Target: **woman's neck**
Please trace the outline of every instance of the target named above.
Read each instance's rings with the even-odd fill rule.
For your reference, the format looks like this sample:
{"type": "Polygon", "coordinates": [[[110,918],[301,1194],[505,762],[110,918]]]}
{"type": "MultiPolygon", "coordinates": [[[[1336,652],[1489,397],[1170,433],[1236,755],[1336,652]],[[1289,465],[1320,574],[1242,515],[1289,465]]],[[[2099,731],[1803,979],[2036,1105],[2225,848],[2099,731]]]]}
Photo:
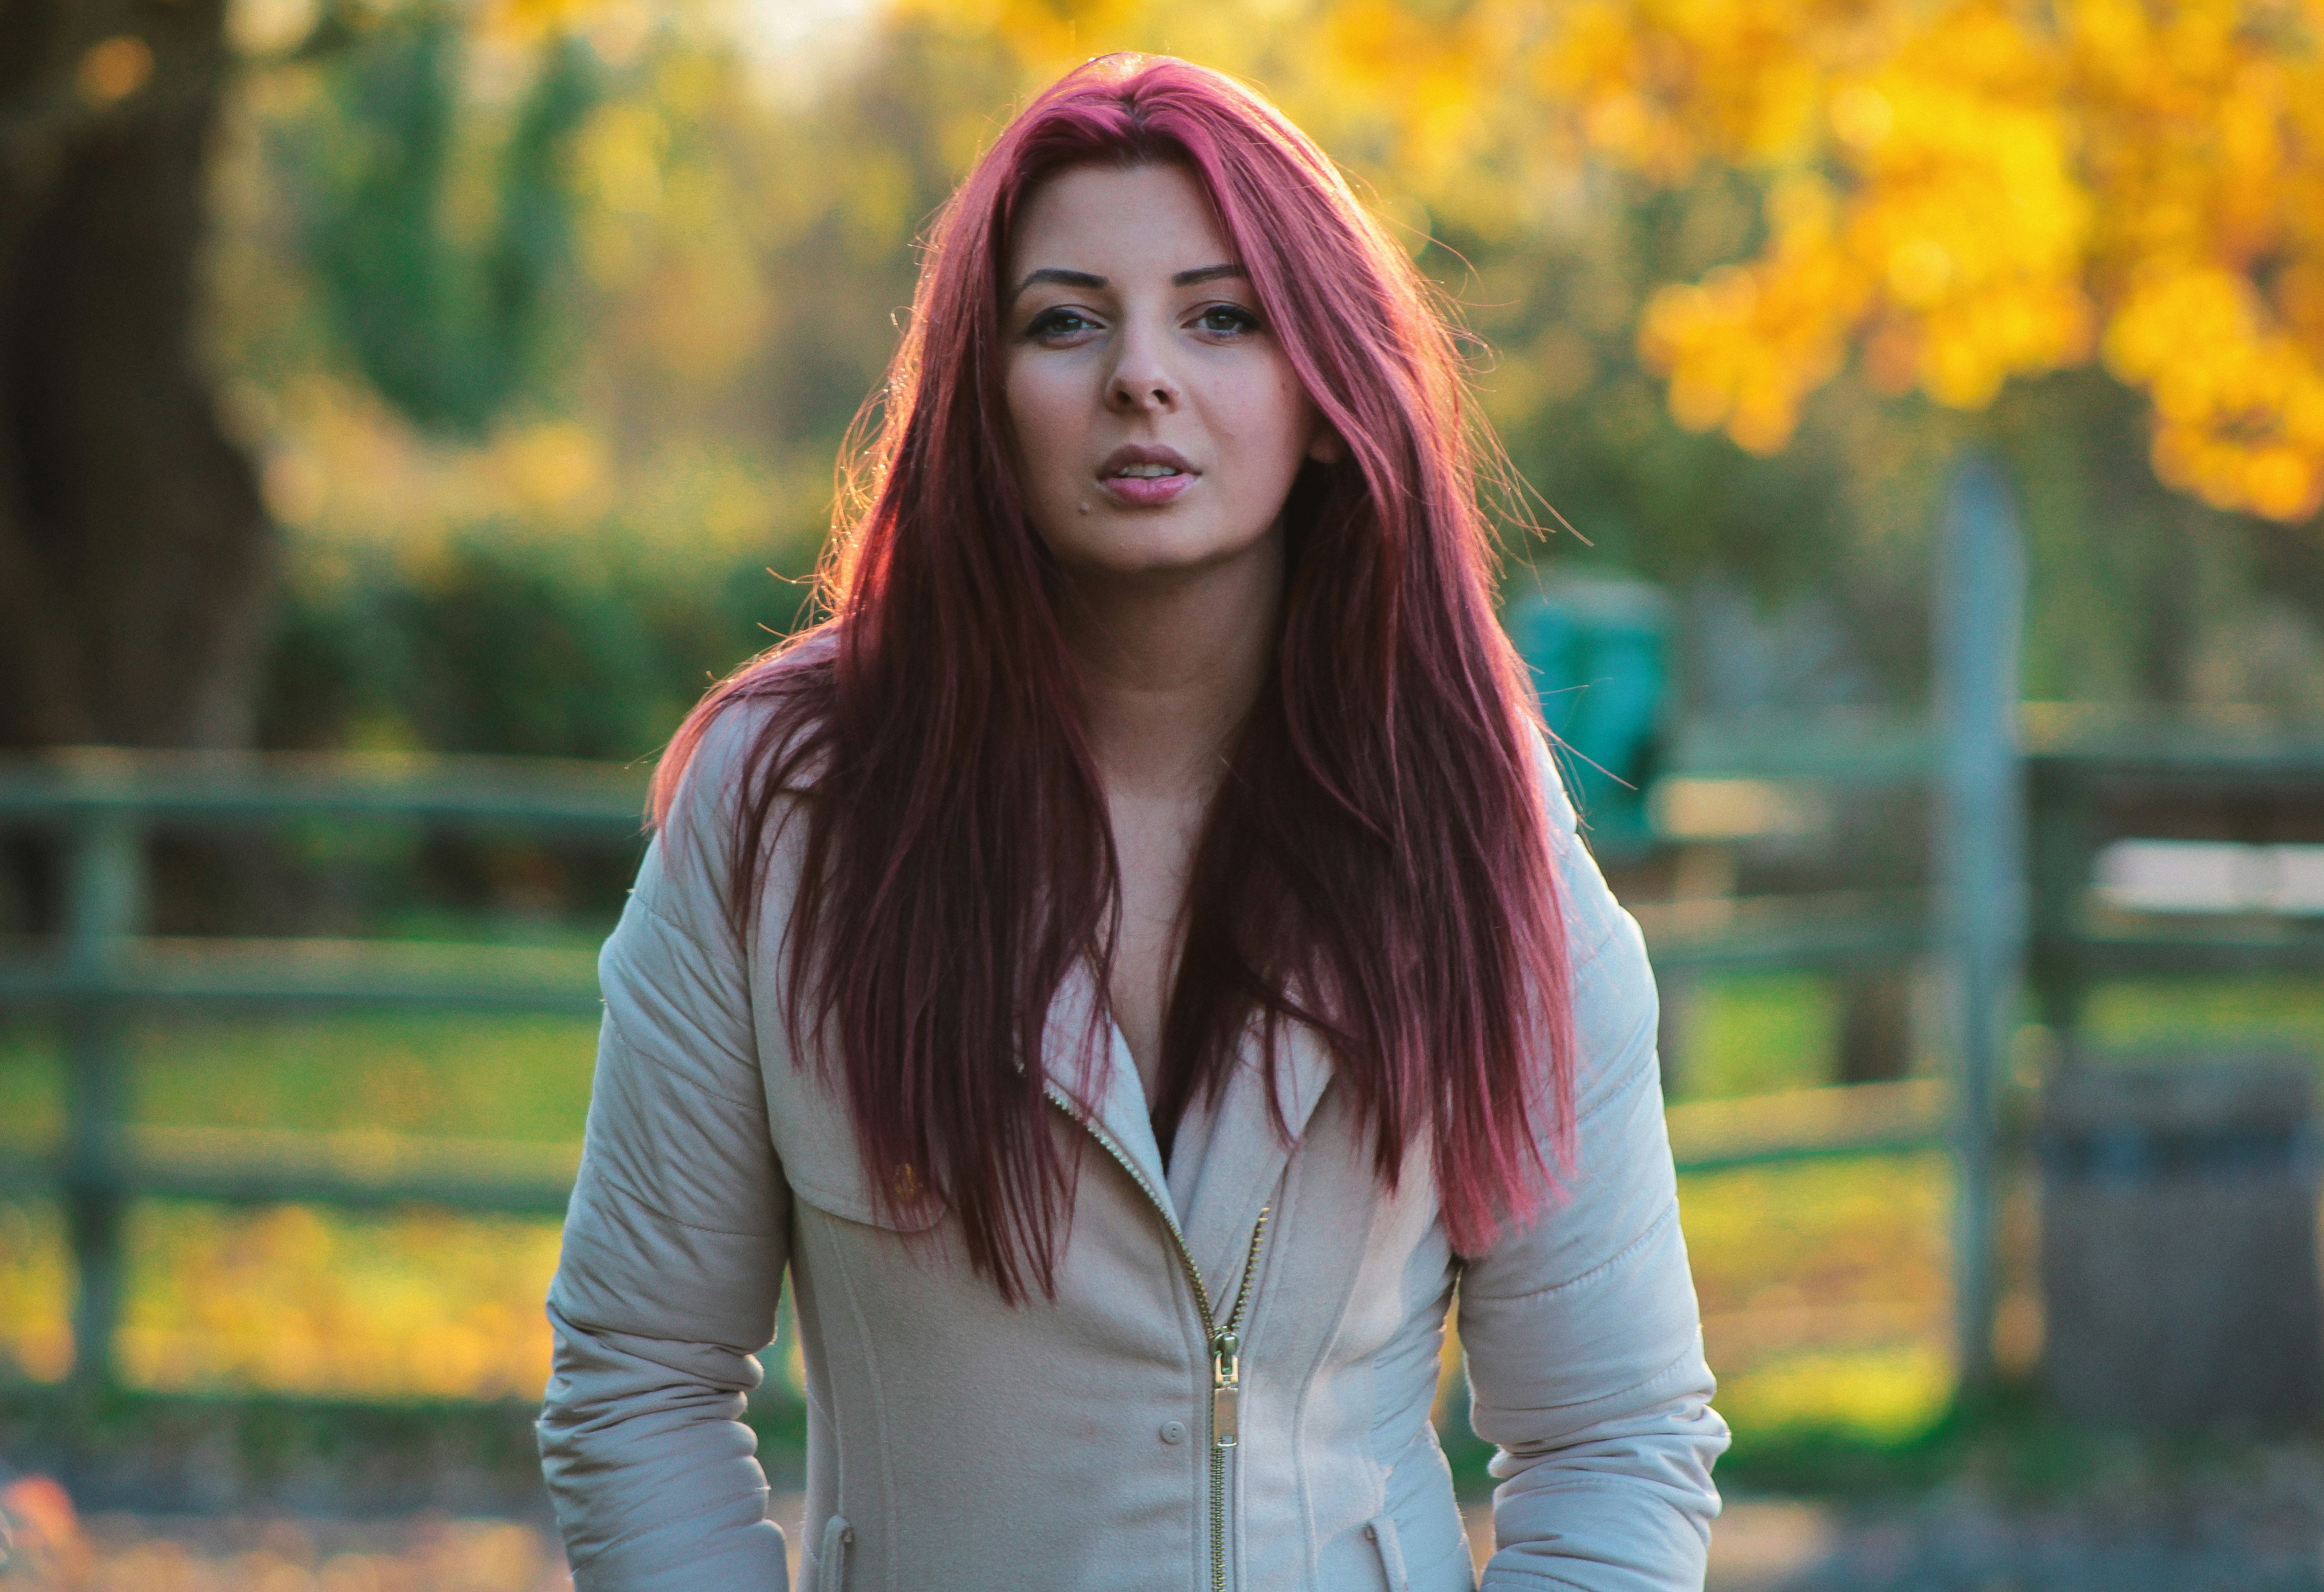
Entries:
{"type": "Polygon", "coordinates": [[[1285,571],[1279,532],[1232,560],[1198,569],[1071,576],[1062,612],[1067,640],[1082,665],[1086,733],[1101,780],[1114,800],[1205,802],[1223,771],[1223,759],[1264,678],[1276,634],[1285,571]]]}
{"type": "Polygon", "coordinates": [[[1108,1001],[1153,1108],[1164,1089],[1162,1028],[1174,981],[1188,878],[1206,810],[1222,776],[1229,749],[1265,677],[1284,581],[1279,531],[1233,559],[1198,569],[1076,579],[1062,606],[1067,640],[1082,661],[1086,732],[1107,811],[1118,868],[1118,931],[1112,948],[1108,1001]]]}

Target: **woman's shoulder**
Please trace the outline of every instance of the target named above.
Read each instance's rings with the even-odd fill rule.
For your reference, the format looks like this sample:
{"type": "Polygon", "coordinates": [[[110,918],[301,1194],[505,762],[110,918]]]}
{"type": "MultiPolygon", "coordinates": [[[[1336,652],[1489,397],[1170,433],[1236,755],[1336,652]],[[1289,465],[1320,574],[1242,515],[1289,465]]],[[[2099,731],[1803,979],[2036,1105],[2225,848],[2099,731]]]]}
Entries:
{"type": "Polygon", "coordinates": [[[1526,736],[1541,795],[1553,865],[1557,868],[1557,883],[1566,930],[1566,945],[1576,972],[1614,943],[1636,942],[1634,960],[1646,961],[1646,944],[1638,936],[1638,926],[1610,890],[1585,837],[1585,831],[1564,778],[1564,764],[1577,755],[1545,732],[1526,736]]]}
{"type": "Polygon", "coordinates": [[[767,778],[799,794],[812,789],[824,754],[822,732],[827,721],[837,646],[826,625],[744,666],[706,695],[672,740],[656,778],[656,826],[702,823],[715,814],[731,814],[747,793],[757,795],[767,778]]]}
{"type": "Polygon", "coordinates": [[[736,883],[732,860],[745,842],[754,840],[762,851],[780,850],[803,797],[812,793],[826,754],[822,733],[835,645],[827,636],[814,633],[745,666],[706,696],[674,738],[657,773],[652,817],[658,895],[673,892],[723,903],[736,883]]]}

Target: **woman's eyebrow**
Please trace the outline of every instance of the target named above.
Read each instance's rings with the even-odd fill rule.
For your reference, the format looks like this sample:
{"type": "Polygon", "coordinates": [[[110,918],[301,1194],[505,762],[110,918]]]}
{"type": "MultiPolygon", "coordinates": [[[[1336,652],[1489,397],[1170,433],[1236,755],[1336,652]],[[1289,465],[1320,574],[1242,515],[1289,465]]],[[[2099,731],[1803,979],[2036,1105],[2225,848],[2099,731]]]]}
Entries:
{"type": "MultiPolygon", "coordinates": [[[[1019,282],[1009,296],[1011,303],[1030,287],[1038,283],[1052,283],[1093,290],[1104,290],[1109,284],[1107,278],[1090,272],[1055,267],[1036,269],[1019,282]]],[[[1218,280],[1247,278],[1246,271],[1239,262],[1224,262],[1176,272],[1171,279],[1173,287],[1184,288],[1218,280]]]]}
{"type": "Polygon", "coordinates": [[[1038,283],[1051,282],[1093,290],[1103,290],[1108,284],[1107,278],[1093,273],[1062,268],[1041,268],[1030,272],[1013,289],[1009,299],[1011,303],[1028,289],[1038,283]]]}

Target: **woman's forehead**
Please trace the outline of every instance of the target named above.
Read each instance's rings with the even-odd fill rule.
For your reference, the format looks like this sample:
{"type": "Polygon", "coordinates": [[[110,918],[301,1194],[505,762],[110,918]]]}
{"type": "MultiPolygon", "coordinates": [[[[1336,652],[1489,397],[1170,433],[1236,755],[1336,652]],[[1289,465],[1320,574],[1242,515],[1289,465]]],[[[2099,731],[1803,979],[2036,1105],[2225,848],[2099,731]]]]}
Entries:
{"type": "Polygon", "coordinates": [[[1047,271],[1115,278],[1169,277],[1231,262],[1236,257],[1207,193],[1191,170],[1176,162],[1127,166],[1073,166],[1046,179],[1031,192],[1019,212],[1010,240],[1007,291],[1014,292],[1033,272],[1047,271]]]}

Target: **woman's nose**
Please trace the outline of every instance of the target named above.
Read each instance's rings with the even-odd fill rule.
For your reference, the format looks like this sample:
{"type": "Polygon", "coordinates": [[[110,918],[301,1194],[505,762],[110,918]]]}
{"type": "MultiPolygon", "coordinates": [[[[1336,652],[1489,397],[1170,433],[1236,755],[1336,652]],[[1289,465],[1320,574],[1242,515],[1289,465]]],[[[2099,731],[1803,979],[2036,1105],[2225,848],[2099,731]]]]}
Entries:
{"type": "Polygon", "coordinates": [[[1160,350],[1152,336],[1133,332],[1126,333],[1108,382],[1106,397],[1109,407],[1126,413],[1144,410],[1165,410],[1176,407],[1181,390],[1160,356],[1160,350]]]}
{"type": "Polygon", "coordinates": [[[1147,408],[1161,410],[1175,407],[1177,395],[1175,388],[1165,381],[1118,378],[1110,394],[1110,400],[1113,407],[1128,411],[1147,408]]]}

